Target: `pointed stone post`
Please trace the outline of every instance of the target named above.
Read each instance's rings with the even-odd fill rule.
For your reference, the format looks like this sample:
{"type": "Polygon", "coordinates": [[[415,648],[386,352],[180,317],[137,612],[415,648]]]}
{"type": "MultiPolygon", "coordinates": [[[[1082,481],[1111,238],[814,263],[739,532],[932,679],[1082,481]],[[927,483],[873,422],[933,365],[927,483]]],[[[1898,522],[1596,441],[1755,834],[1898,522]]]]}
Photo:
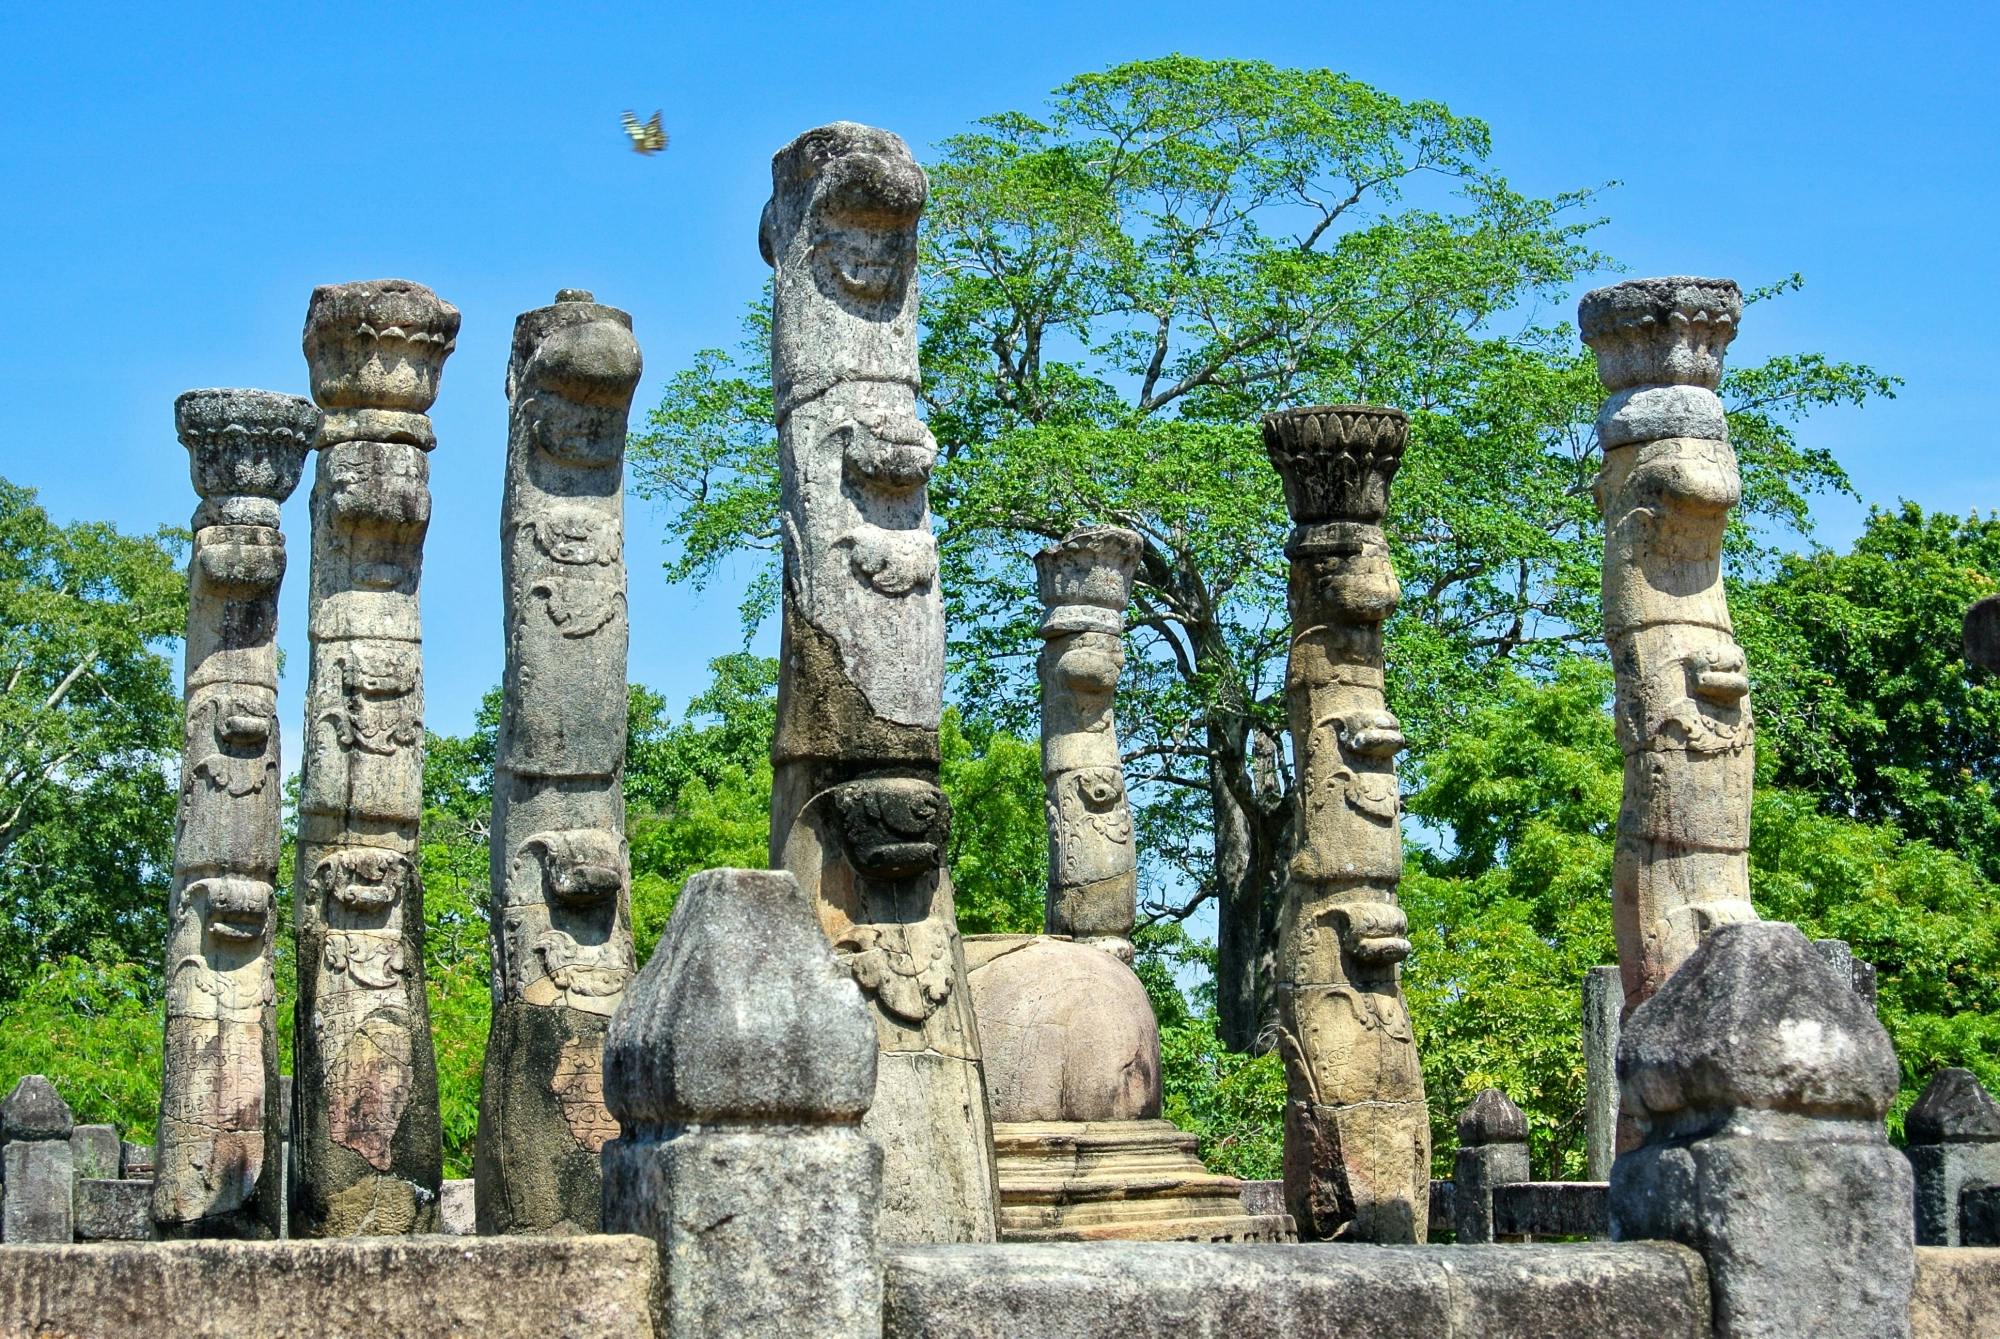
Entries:
{"type": "Polygon", "coordinates": [[[945,857],[950,811],[937,782],[945,626],[926,490],[936,445],[918,416],[916,225],[928,191],[925,177],[901,139],[884,131],[842,121],[804,133],[775,155],[759,245],[774,270],[772,365],[784,542],[784,596],[770,853],[773,866],[792,871],[873,1008],[882,1053],[877,1096],[865,1123],[886,1157],[883,1238],[899,1242],[989,1241],[994,1237],[996,1205],[992,1142],[980,1053],[945,857]]]}
{"type": "Polygon", "coordinates": [[[1963,1068],[1941,1068],[1905,1117],[1906,1153],[1913,1170],[1915,1187],[1916,1241],[1923,1246],[1958,1246],[1966,1244],[1962,1234],[1961,1199],[1964,1189],[1979,1185],[2000,1185],[2000,1106],[1972,1072],[1963,1068]]]}
{"type": "Polygon", "coordinates": [[[1492,1191],[1497,1186],[1531,1181],[1527,1118],[1520,1108],[1498,1088],[1483,1089],[1456,1119],[1459,1146],[1454,1159],[1452,1206],[1454,1234],[1459,1245],[1497,1242],[1492,1191]]]}
{"type": "Polygon", "coordinates": [[[387,1235],[436,1231],[442,1160],[436,1076],[424,980],[422,890],[417,866],[423,744],[419,579],[430,508],[427,453],[436,443],[427,413],[459,326],[458,310],[418,283],[384,280],[315,288],[303,336],[314,398],[325,412],[312,499],[312,563],[308,619],[310,654],[294,897],[299,961],[291,1202],[294,1236],[387,1235]]]}
{"type": "Polygon", "coordinates": [[[1910,1164],[1887,1140],[1883,1117],[1899,1086],[1894,1048],[1871,1010],[1793,925],[1740,923],[1715,928],[1658,991],[1626,1020],[1617,1061],[1625,1109],[1639,1127],[1644,1145],[1617,1158],[1610,1181],[1611,1232],[1614,1240],[1666,1239],[1690,1246],[1706,1257],[1717,1339],[1890,1339],[1908,1335],[1915,1257],[1910,1164]]]}
{"type": "Polygon", "coordinates": [[[1614,915],[1627,1013],[1651,995],[1714,926],[1756,919],[1750,903],[1746,856],[1753,767],[1753,734],[1744,651],[1735,642],[1722,579],[1721,550],[1730,512],[1740,498],[1739,472],[1716,387],[1743,308],[1738,286],[1731,280],[1676,277],[1638,280],[1591,291],[1578,306],[1581,336],[1595,353],[1600,381],[1610,394],[1596,422],[1605,460],[1595,486],[1605,528],[1603,592],[1605,630],[1616,677],[1616,727],[1625,762],[1625,782],[1614,861],[1614,915]]]}
{"type": "Polygon", "coordinates": [[[1427,1235],[1430,1139],[1421,1068],[1399,982],[1399,964],[1411,949],[1396,892],[1403,866],[1395,756],[1405,745],[1398,721],[1385,707],[1382,626],[1401,598],[1381,524],[1407,439],[1408,419],[1398,410],[1361,405],[1293,409],[1265,416],[1262,435],[1295,524],[1287,543],[1292,634],[1285,695],[1299,781],[1299,850],[1289,863],[1279,950],[1279,1044],[1286,1063],[1285,1176],[1287,1203],[1302,1238],[1421,1243],[1427,1235]]]}
{"type": "Polygon", "coordinates": [[[644,1234],[660,1244],[667,1339],[786,1339],[801,1335],[872,1339],[882,1334],[882,1285],[876,1233],[883,1169],[882,1151],[859,1127],[877,1087],[876,1028],[849,972],[829,952],[812,907],[788,872],[717,869],[695,875],[684,888],[659,948],[626,993],[606,1035],[605,1092],[621,1133],[604,1148],[604,1230],[644,1234]]]}
{"type": "Polygon", "coordinates": [[[193,518],[185,670],[186,725],[165,967],[166,1017],[152,1212],[162,1236],[275,1238],[283,1212],[272,945],[281,836],[282,779],[277,712],[276,606],[287,562],[279,511],[299,479],[320,426],[321,412],[303,398],[256,390],[195,390],[176,399],[175,422],[201,502],[193,518]]]}
{"type": "Polygon", "coordinates": [[[476,1216],[481,1234],[595,1232],[602,1212],[600,1150],[616,1130],[602,1097],[603,1033],[634,970],[622,772],[625,758],[628,630],[622,519],[622,464],[629,407],[642,367],[628,314],[566,289],[552,305],[525,313],[516,322],[508,379],[510,436],[500,525],[507,654],[496,756],[491,837],[491,924],[496,1002],[487,1044],[476,1159],[476,1216]]]}
{"type": "Polygon", "coordinates": [[[0,1105],[0,1151],[3,1155],[4,1204],[0,1206],[0,1240],[9,1245],[38,1244],[69,1244],[74,1238],[74,1165],[70,1139],[74,1127],[73,1112],[47,1077],[37,1074],[23,1077],[0,1105]]]}

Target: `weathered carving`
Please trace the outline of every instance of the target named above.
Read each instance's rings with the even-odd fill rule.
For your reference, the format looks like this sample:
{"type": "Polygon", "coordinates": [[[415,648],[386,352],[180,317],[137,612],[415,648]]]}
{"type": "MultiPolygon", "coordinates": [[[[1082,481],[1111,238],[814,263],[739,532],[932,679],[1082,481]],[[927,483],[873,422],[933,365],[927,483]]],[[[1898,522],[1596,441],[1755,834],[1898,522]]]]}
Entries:
{"type": "Polygon", "coordinates": [[[601,1065],[605,1029],[635,971],[623,798],[628,635],[623,547],[622,466],[628,411],[642,365],[627,313],[597,304],[587,291],[564,290],[553,305],[523,313],[516,322],[508,379],[510,434],[501,523],[507,657],[495,772],[491,883],[495,1013],[488,1039],[477,1151],[476,1212],[481,1233],[585,1233],[598,1231],[603,1211],[599,1151],[616,1129],[603,1105],[601,1065]]]}
{"type": "Polygon", "coordinates": [[[943,611],[925,487],[936,446],[916,413],[916,226],[928,186],[903,141],[883,131],[841,122],[802,135],[773,157],[773,193],[759,229],[762,253],[775,269],[772,368],[780,451],[785,583],[771,853],[773,866],[792,871],[872,1004],[882,1051],[877,1100],[864,1122],[888,1160],[882,1234],[894,1242],[992,1240],[996,1194],[984,1087],[948,873],[942,867],[949,812],[936,786],[943,669],[943,611]]]}
{"type": "Polygon", "coordinates": [[[1722,581],[1720,547],[1741,486],[1716,386],[1741,313],[1741,295],[1732,281],[1669,277],[1636,281],[1590,292],[1580,303],[1579,322],[1609,396],[1598,422],[1605,458],[1596,486],[1606,534],[1603,586],[1605,629],[1616,675],[1616,731],[1625,756],[1625,781],[1614,867],[1614,915],[1627,1013],[1652,994],[1717,925],[1757,919],[1750,904],[1746,854],[1754,757],[1745,657],[1734,639],[1722,581]]]}
{"type": "Polygon", "coordinates": [[[294,1235],[331,1236],[434,1231],[442,1165],[436,1081],[424,982],[422,884],[416,867],[423,755],[423,698],[418,587],[430,506],[427,453],[435,444],[427,412],[459,325],[458,311],[419,284],[388,280],[315,288],[303,336],[314,396],[324,413],[314,488],[306,747],[301,770],[295,907],[299,952],[291,1206],[294,1235]]]}
{"type": "Polygon", "coordinates": [[[1394,761],[1405,740],[1383,697],[1382,624],[1401,598],[1381,524],[1407,438],[1407,418],[1397,411],[1367,405],[1288,410],[1264,418],[1263,440],[1283,483],[1294,528],[1287,544],[1292,639],[1285,692],[1299,781],[1299,843],[1288,869],[1279,951],[1279,1042],[1288,1074],[1285,1166],[1286,1200],[1302,1238],[1421,1242],[1428,1232],[1429,1132],[1422,1076],[1397,975],[1410,946],[1395,892],[1402,873],[1400,801],[1394,761]]]}
{"type": "Polygon", "coordinates": [[[178,397],[174,416],[201,502],[194,517],[185,677],[186,726],[165,968],[166,1016],[153,1214],[166,1236],[276,1236],[281,1204],[272,943],[280,831],[279,733],[276,717],[276,605],[285,566],[279,507],[296,487],[320,414],[303,398],[250,390],[200,390],[178,397]]]}

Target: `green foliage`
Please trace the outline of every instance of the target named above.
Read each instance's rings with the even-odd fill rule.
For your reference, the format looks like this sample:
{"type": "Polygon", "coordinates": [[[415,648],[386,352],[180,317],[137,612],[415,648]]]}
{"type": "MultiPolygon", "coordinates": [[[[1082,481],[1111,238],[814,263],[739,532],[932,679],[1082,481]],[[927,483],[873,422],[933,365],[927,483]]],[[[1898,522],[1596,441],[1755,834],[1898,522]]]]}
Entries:
{"type": "Polygon", "coordinates": [[[187,592],[176,562],[185,537],[167,529],[151,537],[128,536],[100,522],[58,526],[36,502],[34,491],[0,479],[0,1002],[24,989],[46,963],[72,955],[92,963],[151,962],[163,941],[175,803],[175,774],[183,741],[178,677],[163,652],[184,626],[187,592]]]}
{"type": "Polygon", "coordinates": [[[951,804],[952,828],[947,864],[954,882],[959,927],[963,933],[1038,933],[1043,929],[1048,863],[1046,804],[1039,745],[980,722],[967,723],[956,709],[946,710],[940,731],[941,783],[951,804]]]}
{"type": "Polygon", "coordinates": [[[156,961],[95,963],[76,957],[65,957],[42,965],[0,1009],[0,1094],[10,1090],[19,1077],[37,1072],[48,1077],[71,1107],[79,1123],[116,1123],[128,1140],[150,1142],[158,1114],[164,1022],[156,961]]]}

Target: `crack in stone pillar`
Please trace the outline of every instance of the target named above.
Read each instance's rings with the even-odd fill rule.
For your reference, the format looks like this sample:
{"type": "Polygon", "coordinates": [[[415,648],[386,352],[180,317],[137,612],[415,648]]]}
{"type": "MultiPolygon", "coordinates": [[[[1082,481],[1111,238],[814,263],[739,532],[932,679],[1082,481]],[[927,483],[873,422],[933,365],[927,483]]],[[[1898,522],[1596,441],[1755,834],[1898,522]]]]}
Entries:
{"type": "Polygon", "coordinates": [[[642,367],[628,314],[566,289],[554,303],[517,319],[508,377],[510,433],[500,530],[507,652],[496,754],[491,839],[491,914],[495,1007],[487,1044],[477,1149],[476,1210],[480,1234],[598,1232],[602,1214],[600,1150],[617,1131],[603,1098],[602,1060],[606,1027],[635,971],[622,779],[626,740],[628,626],[623,542],[622,467],[629,407],[642,367]]]}
{"type": "Polygon", "coordinates": [[[294,900],[299,962],[295,1073],[292,1229],[295,1236],[393,1235],[436,1231],[442,1165],[437,1083],[424,980],[422,886],[418,867],[423,741],[419,589],[423,542],[429,521],[428,452],[436,443],[427,413],[459,327],[459,312],[423,286],[401,279],[315,288],[303,336],[314,398],[324,411],[312,499],[312,565],[308,622],[310,657],[294,900]]]}
{"type": "Polygon", "coordinates": [[[186,725],[165,967],[166,1018],[152,1214],[164,1236],[275,1238],[281,1212],[279,1107],[272,949],[282,798],[277,697],[276,604],[286,564],[279,509],[296,487],[321,420],[318,409],[302,398],[263,390],[186,391],[175,402],[175,422],[201,502],[194,515],[185,668],[186,725]]]}
{"type": "Polygon", "coordinates": [[[760,248],[775,272],[771,371],[780,448],[784,594],[771,846],[772,864],[793,872],[871,1006],[882,1051],[877,1094],[864,1126],[882,1145],[886,1162],[882,1238],[898,1242],[990,1241],[995,1235],[996,1191],[985,1085],[945,856],[950,810],[937,782],[944,643],[943,611],[926,489],[937,447],[918,416],[916,229],[928,184],[901,138],[843,121],[806,132],[773,156],[773,192],[760,225],[760,248]]]}
{"type": "Polygon", "coordinates": [[[1381,524],[1407,439],[1408,418],[1397,409],[1352,405],[1288,410],[1266,416],[1262,428],[1268,455],[1281,477],[1294,526],[1287,544],[1292,632],[1285,693],[1298,777],[1299,847],[1288,867],[1279,949],[1279,1044],[1288,1075],[1284,1165],[1286,1200],[1302,1238],[1422,1243],[1427,1237],[1430,1137],[1421,1069],[1399,980],[1399,965],[1411,947],[1396,893],[1403,862],[1395,755],[1405,746],[1399,723],[1385,705],[1382,626],[1401,598],[1381,524]]]}

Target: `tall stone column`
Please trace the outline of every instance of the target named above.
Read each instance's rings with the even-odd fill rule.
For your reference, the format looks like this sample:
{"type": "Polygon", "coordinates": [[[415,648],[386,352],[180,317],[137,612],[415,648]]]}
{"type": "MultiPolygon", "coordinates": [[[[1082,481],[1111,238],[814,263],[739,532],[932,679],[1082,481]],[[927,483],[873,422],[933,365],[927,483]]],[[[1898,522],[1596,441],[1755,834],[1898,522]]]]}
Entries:
{"type": "Polygon", "coordinates": [[[282,780],[277,713],[277,600],[287,562],[279,510],[296,486],[320,426],[320,411],[303,398],[256,390],[194,390],[176,399],[175,422],[201,502],[193,517],[185,669],[186,725],[165,967],[166,1017],[152,1212],[163,1236],[276,1237],[282,1212],[281,1145],[272,950],[281,832],[282,780]]]}
{"type": "Polygon", "coordinates": [[[1042,700],[1042,763],[1049,817],[1050,865],[1045,924],[1049,934],[1115,941],[1105,945],[1129,962],[1136,903],[1137,868],[1134,832],[1113,715],[1114,693],[1123,662],[1124,613],[1143,546],[1139,535],[1127,529],[1100,526],[1080,530],[1035,555],[1039,594],[1045,610],[1040,632],[1044,644],[1038,663],[1042,700]]]}
{"type": "Polygon", "coordinates": [[[435,1231],[442,1165],[437,1086],[424,980],[422,887],[417,866],[423,744],[419,579],[430,506],[427,453],[436,444],[428,416],[444,361],[454,347],[460,314],[420,284],[387,280],[316,288],[303,335],[314,398],[325,412],[312,500],[312,565],[308,621],[310,659],[294,895],[299,961],[291,1205],[294,1236],[377,1235],[435,1231]]]}
{"type": "Polygon", "coordinates": [[[1382,625],[1401,598],[1381,524],[1407,439],[1408,419],[1398,410],[1363,405],[1291,409],[1264,418],[1264,445],[1280,476],[1294,527],[1287,543],[1292,634],[1285,692],[1298,780],[1298,850],[1289,864],[1279,950],[1279,1041],[1288,1074],[1284,1165],[1287,1202],[1302,1238],[1421,1243],[1427,1236],[1430,1136],[1421,1069],[1399,980],[1399,964],[1411,948],[1396,893],[1403,865],[1395,755],[1405,746],[1399,723],[1385,706],[1382,625]]]}
{"type": "Polygon", "coordinates": [[[476,1214],[480,1233],[595,1233],[602,1214],[600,1150],[617,1131],[601,1092],[604,1032],[634,971],[622,775],[625,760],[628,632],[622,520],[622,463],[628,412],[642,365],[627,313],[595,303],[590,293],[565,289],[553,305],[524,313],[516,322],[508,379],[510,437],[500,523],[507,651],[490,835],[495,1010],[487,1045],[477,1149],[476,1214]]]}
{"type": "Polygon", "coordinates": [[[918,416],[916,228],[928,185],[901,138],[845,121],[806,132],[773,157],[773,194],[764,211],[759,244],[775,271],[771,369],[780,451],[784,560],[783,638],[774,760],[771,860],[794,874],[871,1005],[882,1051],[876,1098],[865,1124],[886,1155],[883,1239],[904,1242],[986,1241],[994,1238],[995,1185],[984,1081],[949,877],[943,867],[950,813],[937,779],[945,630],[926,488],[936,446],[918,416]]]}
{"type": "MultiPolygon", "coordinates": [[[[1616,676],[1616,727],[1626,766],[1614,865],[1614,912],[1626,1013],[1651,996],[1715,925],[1756,920],[1749,898],[1747,848],[1753,767],[1752,726],[1744,653],[1734,640],[1722,579],[1721,550],[1730,511],[1740,498],[1739,473],[1716,388],[1742,309],[1734,281],[1678,277],[1638,280],[1592,291],[1579,304],[1579,326],[1610,396],[1597,419],[1605,459],[1595,487],[1605,526],[1603,593],[1605,632],[1616,676]]],[[[1632,1144],[1629,1124],[1620,1147],[1632,1144]]]]}

